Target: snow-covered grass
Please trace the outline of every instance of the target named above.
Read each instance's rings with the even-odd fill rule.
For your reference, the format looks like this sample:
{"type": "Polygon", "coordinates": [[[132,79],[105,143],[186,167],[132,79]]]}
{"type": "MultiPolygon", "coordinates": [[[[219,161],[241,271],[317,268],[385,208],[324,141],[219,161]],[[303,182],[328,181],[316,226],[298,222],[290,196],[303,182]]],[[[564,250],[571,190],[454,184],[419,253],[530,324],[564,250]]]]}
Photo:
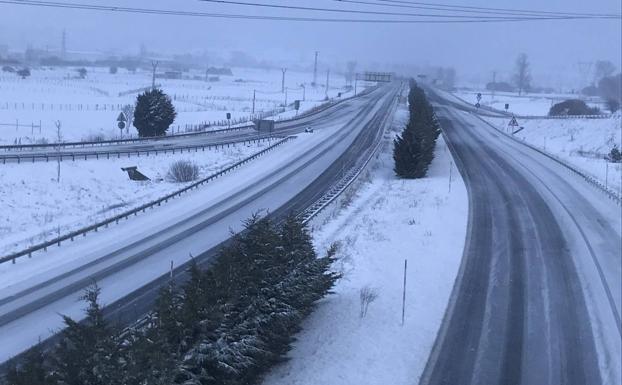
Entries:
{"type": "MultiPolygon", "coordinates": [[[[46,68],[32,69],[32,76],[24,80],[11,73],[0,73],[0,144],[25,143],[43,140],[55,141],[57,136],[54,121],[61,120],[63,141],[85,140],[96,135],[110,140],[121,135],[116,120],[122,106],[134,103],[138,92],[125,94],[129,91],[151,86],[152,77],[151,70],[141,68],[134,73],[122,69],[116,74],[110,74],[108,68],[88,67],[86,79],[79,79],[74,68],[46,68]]],[[[324,102],[326,92],[323,86],[311,87],[312,74],[293,71],[286,72],[285,84],[288,89],[287,96],[281,92],[281,70],[268,70],[233,68],[233,76],[219,76],[219,81],[205,82],[203,73],[196,71],[183,72],[183,79],[156,79],[163,90],[172,97],[178,114],[171,130],[182,131],[189,125],[201,124],[205,122],[225,121],[227,113],[231,113],[233,119],[248,118],[252,112],[254,90],[256,90],[255,113],[266,112],[279,108],[287,102],[286,116],[296,115],[292,104],[296,99],[303,100],[303,89],[299,86],[304,83],[306,88],[305,102],[301,102],[300,113],[324,102]]],[[[328,97],[335,97],[340,93],[345,97],[351,96],[353,91],[345,92],[345,79],[341,76],[332,76],[328,97]]],[[[136,130],[131,126],[123,135],[136,135],[136,130]]]]}
{"type": "Polygon", "coordinates": [[[542,116],[547,116],[552,105],[568,99],[584,99],[591,106],[595,106],[599,108],[604,112],[608,112],[602,102],[595,98],[586,98],[580,95],[574,94],[524,94],[520,96],[516,93],[500,92],[496,92],[493,97],[491,91],[481,90],[458,90],[452,93],[458,97],[474,105],[477,101],[477,94],[481,92],[482,96],[480,104],[484,106],[488,106],[500,110],[505,111],[505,104],[508,103],[509,107],[508,111],[517,115],[542,116]]]}
{"type": "Polygon", "coordinates": [[[199,166],[199,178],[208,176],[229,165],[262,149],[267,143],[240,145],[213,151],[161,155],[154,157],[139,157],[104,160],[91,160],[76,162],[61,162],[61,182],[57,184],[57,163],[9,164],[0,167],[0,244],[0,255],[4,255],[67,232],[128,210],[184,187],[189,183],[175,183],[166,177],[171,164],[179,160],[187,160],[199,166]],[[143,182],[131,181],[121,167],[135,166],[152,180],[143,182]]]}
{"type": "MultiPolygon", "coordinates": [[[[422,373],[442,319],[462,257],[468,213],[466,189],[455,167],[452,172],[453,182],[449,193],[450,154],[442,138],[438,142],[435,157],[427,178],[418,180],[398,180],[392,170],[390,137],[374,166],[369,183],[363,184],[337,216],[314,232],[314,242],[319,251],[325,250],[333,241],[341,244],[336,268],[343,272],[343,277],[337,284],[332,295],[323,300],[305,323],[289,356],[290,360],[274,369],[264,381],[264,385],[365,384],[414,384],[422,373]],[[361,318],[361,291],[367,288],[377,293],[377,298],[370,303],[366,315],[361,318]],[[404,259],[408,259],[405,324],[401,325],[404,259]]],[[[407,119],[408,111],[400,107],[393,124],[393,134],[402,129],[407,119]]]]}
{"type": "MultiPolygon", "coordinates": [[[[525,128],[515,135],[518,139],[523,140],[563,159],[590,174],[617,191],[622,192],[622,164],[607,162],[604,158],[615,145],[622,149],[622,117],[619,113],[608,119],[563,119],[559,120],[535,119],[518,120],[519,125],[525,128]]],[[[493,118],[484,118],[500,130],[506,131],[509,119],[493,118]]]]}

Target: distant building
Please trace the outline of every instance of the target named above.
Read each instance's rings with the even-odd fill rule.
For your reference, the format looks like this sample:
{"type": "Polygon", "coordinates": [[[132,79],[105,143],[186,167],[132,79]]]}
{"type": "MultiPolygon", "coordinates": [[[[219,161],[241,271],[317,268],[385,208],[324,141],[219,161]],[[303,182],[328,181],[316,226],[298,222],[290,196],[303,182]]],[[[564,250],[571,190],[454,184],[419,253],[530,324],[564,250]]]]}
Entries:
{"type": "Polygon", "coordinates": [[[180,71],[166,71],[164,74],[164,78],[169,79],[181,79],[182,77],[182,72],[180,71]]]}

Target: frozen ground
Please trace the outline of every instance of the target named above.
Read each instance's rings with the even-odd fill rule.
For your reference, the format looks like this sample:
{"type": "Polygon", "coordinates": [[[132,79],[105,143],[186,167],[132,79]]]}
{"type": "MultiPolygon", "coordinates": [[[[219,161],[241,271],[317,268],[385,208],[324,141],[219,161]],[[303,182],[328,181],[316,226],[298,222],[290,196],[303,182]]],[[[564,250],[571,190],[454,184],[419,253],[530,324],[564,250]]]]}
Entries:
{"type": "MultiPolygon", "coordinates": [[[[519,125],[525,128],[514,136],[560,157],[568,162],[585,171],[620,192],[622,191],[622,164],[607,162],[604,158],[610,151],[615,144],[622,149],[621,136],[622,132],[622,117],[619,113],[611,118],[605,119],[532,119],[518,120],[519,125]]],[[[509,119],[495,118],[484,118],[500,130],[507,130],[509,119]]]]}
{"type": "Polygon", "coordinates": [[[500,92],[495,93],[494,98],[490,91],[484,90],[458,90],[452,93],[465,101],[474,104],[477,102],[477,94],[481,93],[482,97],[480,104],[500,110],[505,110],[505,104],[508,103],[509,107],[508,111],[517,115],[544,116],[548,115],[549,109],[555,104],[568,99],[585,99],[588,105],[598,107],[604,112],[608,112],[602,103],[596,98],[586,99],[583,96],[575,94],[525,94],[520,96],[516,93],[500,92]]]}
{"type": "Polygon", "coordinates": [[[190,160],[200,167],[200,178],[205,177],[241,159],[261,150],[267,143],[245,145],[239,144],[229,148],[194,153],[160,155],[156,157],[135,157],[128,159],[92,160],[76,162],[62,162],[60,183],[56,183],[57,163],[9,164],[0,167],[0,205],[2,209],[0,216],[0,255],[4,255],[67,232],[115,215],[182,188],[187,184],[170,182],[166,176],[170,164],[177,160],[190,160]],[[152,181],[140,182],[131,181],[121,167],[136,166],[152,181]]]}
{"type": "MultiPolygon", "coordinates": [[[[462,257],[468,213],[466,189],[455,167],[452,172],[453,182],[449,193],[450,154],[443,140],[439,138],[436,155],[427,178],[419,180],[397,180],[392,171],[391,144],[387,142],[372,174],[372,179],[357,192],[349,206],[341,211],[338,216],[314,233],[314,242],[321,253],[333,242],[341,243],[337,268],[345,274],[334,289],[335,293],[321,302],[306,322],[289,355],[290,360],[274,369],[264,381],[264,385],[367,384],[415,384],[422,372],[440,325],[462,257]],[[379,297],[369,306],[368,315],[360,317],[360,290],[367,286],[377,291],[379,297]],[[408,259],[405,324],[401,326],[402,285],[405,259],[408,259]]],[[[401,130],[407,119],[407,111],[401,107],[393,124],[393,130],[401,130]]]]}
{"type": "MultiPolygon", "coordinates": [[[[86,79],[79,79],[74,68],[45,67],[32,70],[32,76],[22,79],[11,73],[0,72],[0,144],[26,143],[46,140],[56,142],[57,134],[54,122],[58,120],[62,125],[62,137],[64,141],[91,140],[98,137],[108,139],[121,136],[116,120],[123,105],[133,104],[140,89],[151,86],[152,76],[151,70],[139,69],[134,73],[122,69],[116,74],[110,74],[108,68],[88,67],[86,79]]],[[[205,82],[203,73],[192,71],[182,73],[183,79],[155,79],[164,91],[172,97],[178,114],[171,131],[183,131],[190,125],[205,123],[224,122],[229,111],[234,119],[246,119],[252,115],[253,91],[256,90],[255,113],[269,112],[282,107],[287,102],[285,117],[295,115],[292,102],[304,99],[301,85],[305,84],[305,102],[301,103],[300,113],[322,103],[326,95],[325,86],[311,87],[312,74],[292,71],[286,73],[287,96],[281,92],[281,70],[267,70],[232,68],[233,76],[219,76],[219,81],[205,82]]],[[[328,96],[335,97],[340,93],[345,97],[352,96],[353,91],[346,92],[344,76],[335,75],[331,78],[328,96]]],[[[123,132],[123,137],[136,135],[134,126],[123,132]]]]}

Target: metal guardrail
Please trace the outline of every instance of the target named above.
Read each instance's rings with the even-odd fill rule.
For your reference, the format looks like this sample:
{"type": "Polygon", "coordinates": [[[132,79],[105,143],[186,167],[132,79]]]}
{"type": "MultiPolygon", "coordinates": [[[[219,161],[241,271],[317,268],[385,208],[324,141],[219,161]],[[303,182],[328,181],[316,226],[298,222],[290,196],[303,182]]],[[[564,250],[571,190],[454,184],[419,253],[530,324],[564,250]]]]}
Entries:
{"type": "Polygon", "coordinates": [[[331,204],[348,188],[355,182],[366,168],[383,143],[382,138],[384,135],[389,118],[393,116],[397,103],[394,102],[389,111],[382,120],[380,124],[382,128],[382,132],[378,135],[379,139],[375,146],[370,149],[365,157],[365,161],[350,168],[342,178],[323,195],[320,199],[297,216],[306,224],[310,221],[331,204]]]}
{"type": "Polygon", "coordinates": [[[168,202],[168,200],[176,198],[183,194],[199,187],[214,180],[263,155],[277,147],[295,138],[295,136],[289,136],[268,147],[220,171],[183,188],[159,198],[110,218],[68,233],[30,247],[26,249],[5,256],[0,258],[0,264],[11,261],[13,264],[17,258],[26,256],[31,257],[34,252],[42,250],[45,251],[50,247],[55,245],[60,246],[63,241],[72,241],[79,236],[85,236],[90,232],[96,232],[103,227],[105,228],[112,223],[118,224],[120,220],[127,219],[133,215],[135,216],[142,212],[168,202]]]}
{"type": "Polygon", "coordinates": [[[499,129],[490,123],[480,117],[477,117],[498,132],[510,138],[515,141],[524,145],[553,160],[584,179],[587,183],[592,185],[600,190],[604,193],[618,205],[622,205],[622,194],[609,187],[604,185],[601,181],[588,173],[580,169],[561,158],[553,154],[547,152],[530,143],[521,140],[499,129]]]}
{"type": "Polygon", "coordinates": [[[206,150],[204,149],[230,147],[231,145],[249,143],[273,139],[277,136],[271,135],[258,135],[253,137],[249,137],[242,139],[211,143],[180,146],[172,146],[171,148],[153,149],[115,150],[107,150],[75,153],[65,152],[56,153],[52,152],[43,154],[25,154],[21,155],[15,154],[7,154],[9,155],[0,154],[0,159],[4,165],[8,162],[14,162],[18,164],[22,162],[31,161],[33,163],[37,160],[48,162],[51,160],[71,160],[82,159],[86,160],[89,158],[101,159],[120,158],[126,154],[128,158],[135,154],[139,158],[141,154],[147,155],[145,156],[171,153],[174,154],[177,152],[181,153],[193,150],[197,153],[199,149],[206,150]]]}
{"type": "MultiPolygon", "coordinates": [[[[219,133],[237,131],[252,128],[254,125],[248,125],[223,129],[211,130],[187,133],[161,136],[135,138],[95,141],[64,142],[60,143],[60,147],[73,147],[102,146],[118,144],[128,144],[149,141],[158,141],[193,136],[215,134],[219,133]]],[[[11,145],[0,145],[0,150],[11,151],[15,151],[31,149],[48,148],[57,148],[59,143],[35,143],[31,144],[11,145]]]]}
{"type": "Polygon", "coordinates": [[[516,115],[516,118],[529,120],[532,119],[608,119],[614,116],[612,114],[594,114],[592,115],[559,115],[551,116],[545,115],[547,116],[527,115],[516,115]]]}

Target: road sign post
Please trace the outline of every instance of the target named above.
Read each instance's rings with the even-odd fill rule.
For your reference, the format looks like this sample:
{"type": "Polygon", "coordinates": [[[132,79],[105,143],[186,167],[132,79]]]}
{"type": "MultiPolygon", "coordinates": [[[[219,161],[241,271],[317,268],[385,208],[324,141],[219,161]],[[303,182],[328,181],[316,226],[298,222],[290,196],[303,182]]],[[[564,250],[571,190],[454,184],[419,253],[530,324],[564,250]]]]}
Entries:
{"type": "Polygon", "coordinates": [[[513,134],[511,135],[513,135],[521,130],[522,128],[518,130],[515,130],[516,127],[519,127],[519,125],[517,121],[515,116],[512,116],[512,118],[508,124],[509,131],[513,134]]]}
{"type": "Polygon", "coordinates": [[[127,128],[126,127],[127,117],[126,117],[124,112],[120,112],[117,118],[117,126],[120,130],[121,134],[121,139],[123,134],[123,129],[127,128]]]}

